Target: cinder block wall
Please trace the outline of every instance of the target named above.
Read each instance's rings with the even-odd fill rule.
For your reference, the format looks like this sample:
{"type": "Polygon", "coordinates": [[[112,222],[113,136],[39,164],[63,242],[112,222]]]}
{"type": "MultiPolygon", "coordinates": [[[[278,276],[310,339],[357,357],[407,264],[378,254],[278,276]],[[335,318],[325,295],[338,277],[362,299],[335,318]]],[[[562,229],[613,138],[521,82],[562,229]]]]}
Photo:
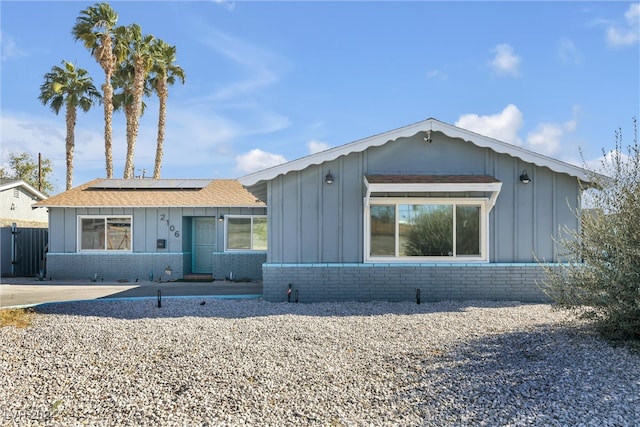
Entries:
{"type": "Polygon", "coordinates": [[[154,281],[160,279],[165,280],[169,279],[164,273],[165,268],[171,267],[172,272],[171,279],[183,279],[183,253],[48,253],[46,257],[47,261],[46,276],[55,280],[73,279],[89,280],[97,273],[98,279],[111,280],[149,281],[149,272],[153,271],[154,281]]]}
{"type": "Polygon", "coordinates": [[[269,301],[286,301],[289,283],[301,302],[309,302],[351,300],[356,301],[381,300],[396,301],[416,301],[416,290],[420,289],[420,301],[471,300],[510,300],[526,302],[549,302],[548,298],[539,288],[536,283],[542,283],[545,277],[545,272],[541,266],[535,263],[517,264],[431,264],[263,264],[263,298],[269,301]]]}
{"type": "Polygon", "coordinates": [[[266,252],[217,252],[213,254],[213,275],[215,279],[221,280],[230,277],[231,272],[233,275],[233,279],[248,279],[254,281],[261,281],[263,278],[262,264],[266,262],[266,252]]]}

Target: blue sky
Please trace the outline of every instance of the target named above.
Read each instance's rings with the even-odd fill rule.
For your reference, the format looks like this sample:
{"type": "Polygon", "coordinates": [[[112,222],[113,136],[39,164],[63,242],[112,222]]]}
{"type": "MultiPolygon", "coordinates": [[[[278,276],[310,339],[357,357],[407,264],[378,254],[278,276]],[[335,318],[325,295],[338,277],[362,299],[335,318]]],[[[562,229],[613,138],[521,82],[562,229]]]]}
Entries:
{"type": "MultiPolygon", "coordinates": [[[[178,63],[186,71],[187,81],[170,89],[162,178],[234,178],[288,160],[433,117],[561,160],[580,164],[580,149],[587,160],[595,159],[614,144],[614,131],[620,127],[631,143],[631,118],[640,113],[640,2],[333,2],[111,1],[111,6],[119,13],[119,25],[139,24],[143,31],[176,46],[178,63]]],[[[104,81],[104,74],[81,43],[75,43],[70,33],[79,11],[96,3],[81,1],[4,1],[0,2],[1,72],[0,134],[2,143],[0,163],[5,164],[9,153],[26,151],[36,158],[38,154],[53,161],[55,187],[62,192],[65,183],[64,114],[56,115],[37,100],[44,74],[64,59],[90,72],[98,88],[104,81]]],[[[87,113],[79,113],[76,130],[74,186],[105,175],[102,105],[87,113]]],[[[157,101],[148,98],[135,151],[136,174],[152,175],[156,141],[157,101]]],[[[114,115],[114,177],[122,177],[126,150],[124,115],[114,115]]]]}

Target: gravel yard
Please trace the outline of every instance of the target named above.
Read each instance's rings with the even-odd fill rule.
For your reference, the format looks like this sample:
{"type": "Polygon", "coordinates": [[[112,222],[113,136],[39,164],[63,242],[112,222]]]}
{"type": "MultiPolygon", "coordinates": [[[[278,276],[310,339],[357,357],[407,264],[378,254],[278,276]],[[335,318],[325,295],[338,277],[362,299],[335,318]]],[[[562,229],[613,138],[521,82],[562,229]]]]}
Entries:
{"type": "Polygon", "coordinates": [[[550,305],[476,301],[437,303],[326,303],[304,304],[270,303],[258,299],[228,300],[204,298],[165,298],[160,309],[154,300],[115,300],[41,305],[30,328],[6,327],[0,329],[0,419],[3,425],[248,425],[388,426],[447,425],[633,426],[640,421],[640,356],[623,348],[612,348],[595,334],[589,324],[572,320],[566,313],[553,310],[550,305]]]}

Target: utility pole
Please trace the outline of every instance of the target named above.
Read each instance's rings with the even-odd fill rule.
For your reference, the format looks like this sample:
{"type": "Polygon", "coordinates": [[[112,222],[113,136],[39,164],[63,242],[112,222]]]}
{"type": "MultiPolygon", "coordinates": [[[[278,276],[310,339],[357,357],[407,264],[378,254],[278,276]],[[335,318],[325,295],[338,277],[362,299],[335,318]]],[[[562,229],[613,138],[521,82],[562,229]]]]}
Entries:
{"type": "Polygon", "coordinates": [[[42,191],[42,158],[41,153],[38,153],[38,191],[42,191]]]}

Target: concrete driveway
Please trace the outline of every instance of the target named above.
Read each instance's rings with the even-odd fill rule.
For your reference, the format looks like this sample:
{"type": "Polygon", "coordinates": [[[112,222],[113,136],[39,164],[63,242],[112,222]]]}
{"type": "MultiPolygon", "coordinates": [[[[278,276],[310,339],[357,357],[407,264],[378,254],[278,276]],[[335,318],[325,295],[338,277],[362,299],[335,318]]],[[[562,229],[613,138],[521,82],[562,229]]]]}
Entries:
{"type": "Polygon", "coordinates": [[[258,283],[243,283],[223,281],[203,282],[113,282],[63,281],[39,281],[33,278],[1,278],[0,283],[0,307],[30,306],[43,303],[108,298],[126,298],[157,297],[160,290],[162,297],[179,296],[250,296],[257,297],[262,294],[262,285],[258,283]]]}

